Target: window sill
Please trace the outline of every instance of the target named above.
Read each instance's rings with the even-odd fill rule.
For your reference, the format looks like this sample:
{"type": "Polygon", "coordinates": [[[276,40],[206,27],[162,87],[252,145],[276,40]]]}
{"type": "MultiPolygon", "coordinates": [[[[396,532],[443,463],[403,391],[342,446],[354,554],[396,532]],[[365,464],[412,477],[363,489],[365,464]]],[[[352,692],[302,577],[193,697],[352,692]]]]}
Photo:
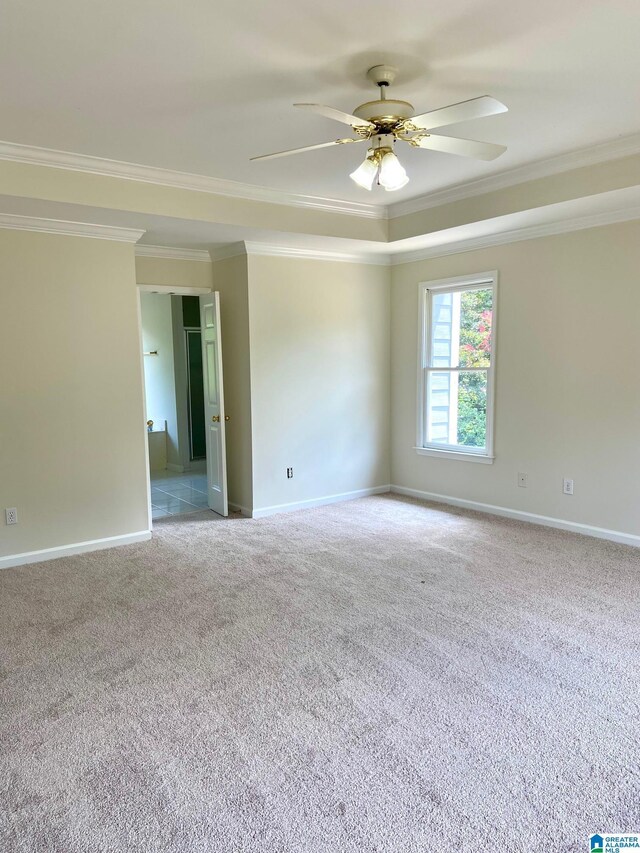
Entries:
{"type": "Polygon", "coordinates": [[[459,461],[466,461],[487,464],[493,464],[495,457],[490,455],[437,449],[433,448],[419,447],[413,447],[418,455],[430,456],[459,461]]]}

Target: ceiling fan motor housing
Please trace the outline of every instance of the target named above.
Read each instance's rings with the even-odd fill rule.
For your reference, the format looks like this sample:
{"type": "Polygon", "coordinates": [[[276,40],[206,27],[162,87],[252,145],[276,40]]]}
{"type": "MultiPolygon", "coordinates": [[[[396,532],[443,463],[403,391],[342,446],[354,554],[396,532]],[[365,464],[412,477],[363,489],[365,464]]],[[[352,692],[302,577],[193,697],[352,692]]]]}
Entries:
{"type": "Polygon", "coordinates": [[[414,108],[409,102],[392,99],[382,99],[364,103],[354,109],[353,114],[360,118],[373,122],[375,124],[380,124],[392,127],[414,115],[414,108]]]}

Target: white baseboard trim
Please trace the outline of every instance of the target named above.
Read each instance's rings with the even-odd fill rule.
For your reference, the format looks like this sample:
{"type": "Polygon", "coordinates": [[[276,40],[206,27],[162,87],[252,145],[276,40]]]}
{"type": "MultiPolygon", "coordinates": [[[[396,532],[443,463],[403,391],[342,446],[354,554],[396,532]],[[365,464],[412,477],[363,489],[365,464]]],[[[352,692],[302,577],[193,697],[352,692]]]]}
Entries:
{"type": "Polygon", "coordinates": [[[444,495],[417,490],[396,485],[390,485],[390,492],[397,494],[417,498],[422,500],[451,505],[486,513],[505,517],[540,525],[569,531],[593,537],[633,546],[640,547],[640,536],[570,521],[527,512],[444,495]]]}
{"type": "Polygon", "coordinates": [[[84,553],[151,540],[152,535],[150,529],[133,533],[110,537],[39,550],[0,557],[0,569],[9,568],[84,553]]]}
{"type": "Polygon", "coordinates": [[[261,518],[275,514],[326,505],[339,502],[346,501],[377,494],[388,493],[391,488],[388,484],[375,487],[364,489],[296,502],[259,508],[252,511],[252,518],[261,518]]]}
{"type": "Polygon", "coordinates": [[[252,514],[251,510],[241,505],[230,502],[228,502],[228,507],[230,511],[236,512],[240,512],[244,517],[251,518],[252,514]]]}
{"type": "Polygon", "coordinates": [[[166,469],[172,471],[180,473],[184,473],[186,469],[185,470],[185,466],[179,464],[173,463],[166,463],[166,469]]]}

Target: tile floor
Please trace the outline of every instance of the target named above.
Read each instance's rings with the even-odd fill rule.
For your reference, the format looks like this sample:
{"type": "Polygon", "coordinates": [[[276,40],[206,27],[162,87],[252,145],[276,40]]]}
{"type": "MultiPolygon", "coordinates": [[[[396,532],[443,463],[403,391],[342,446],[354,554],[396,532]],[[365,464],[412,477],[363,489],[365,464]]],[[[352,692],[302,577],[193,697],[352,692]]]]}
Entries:
{"type": "Polygon", "coordinates": [[[197,512],[207,507],[207,482],[205,464],[196,464],[192,470],[182,473],[177,473],[172,471],[152,472],[151,477],[151,492],[152,516],[154,520],[169,516],[197,512]]]}

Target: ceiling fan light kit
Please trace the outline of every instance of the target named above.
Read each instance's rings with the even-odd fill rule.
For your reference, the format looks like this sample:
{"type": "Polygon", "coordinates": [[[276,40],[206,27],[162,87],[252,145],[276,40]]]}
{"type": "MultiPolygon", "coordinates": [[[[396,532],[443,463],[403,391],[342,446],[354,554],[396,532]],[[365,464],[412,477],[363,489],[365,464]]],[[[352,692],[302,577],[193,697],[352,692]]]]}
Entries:
{"type": "Polygon", "coordinates": [[[350,174],[350,178],[359,186],[367,190],[371,190],[376,176],[378,172],[379,165],[376,158],[368,154],[364,161],[355,171],[350,174]]]}
{"type": "Polygon", "coordinates": [[[392,148],[398,140],[417,148],[432,150],[485,160],[492,160],[504,153],[507,147],[497,144],[432,134],[433,129],[469,120],[506,112],[507,106],[489,96],[483,96],[415,116],[413,107],[409,102],[386,98],[386,90],[395,78],[398,69],[385,65],[378,65],[369,69],[366,76],[379,87],[380,98],[360,105],[350,114],[323,105],[313,104],[294,104],[299,108],[305,109],[351,126],[357,136],[251,158],[253,160],[271,159],[310,150],[349,143],[368,142],[369,146],[365,160],[350,176],[358,186],[371,191],[377,174],[379,185],[388,191],[395,191],[405,186],[410,180],[392,148]]]}
{"type": "Polygon", "coordinates": [[[355,183],[367,190],[371,190],[376,176],[378,176],[378,184],[388,191],[393,191],[401,188],[407,184],[409,180],[405,170],[390,146],[390,140],[383,135],[378,135],[372,141],[372,146],[368,151],[365,160],[350,176],[355,183]]]}
{"type": "Polygon", "coordinates": [[[379,183],[388,191],[392,191],[400,189],[408,183],[409,179],[404,168],[393,151],[389,150],[382,155],[380,166],[379,183]]]}

